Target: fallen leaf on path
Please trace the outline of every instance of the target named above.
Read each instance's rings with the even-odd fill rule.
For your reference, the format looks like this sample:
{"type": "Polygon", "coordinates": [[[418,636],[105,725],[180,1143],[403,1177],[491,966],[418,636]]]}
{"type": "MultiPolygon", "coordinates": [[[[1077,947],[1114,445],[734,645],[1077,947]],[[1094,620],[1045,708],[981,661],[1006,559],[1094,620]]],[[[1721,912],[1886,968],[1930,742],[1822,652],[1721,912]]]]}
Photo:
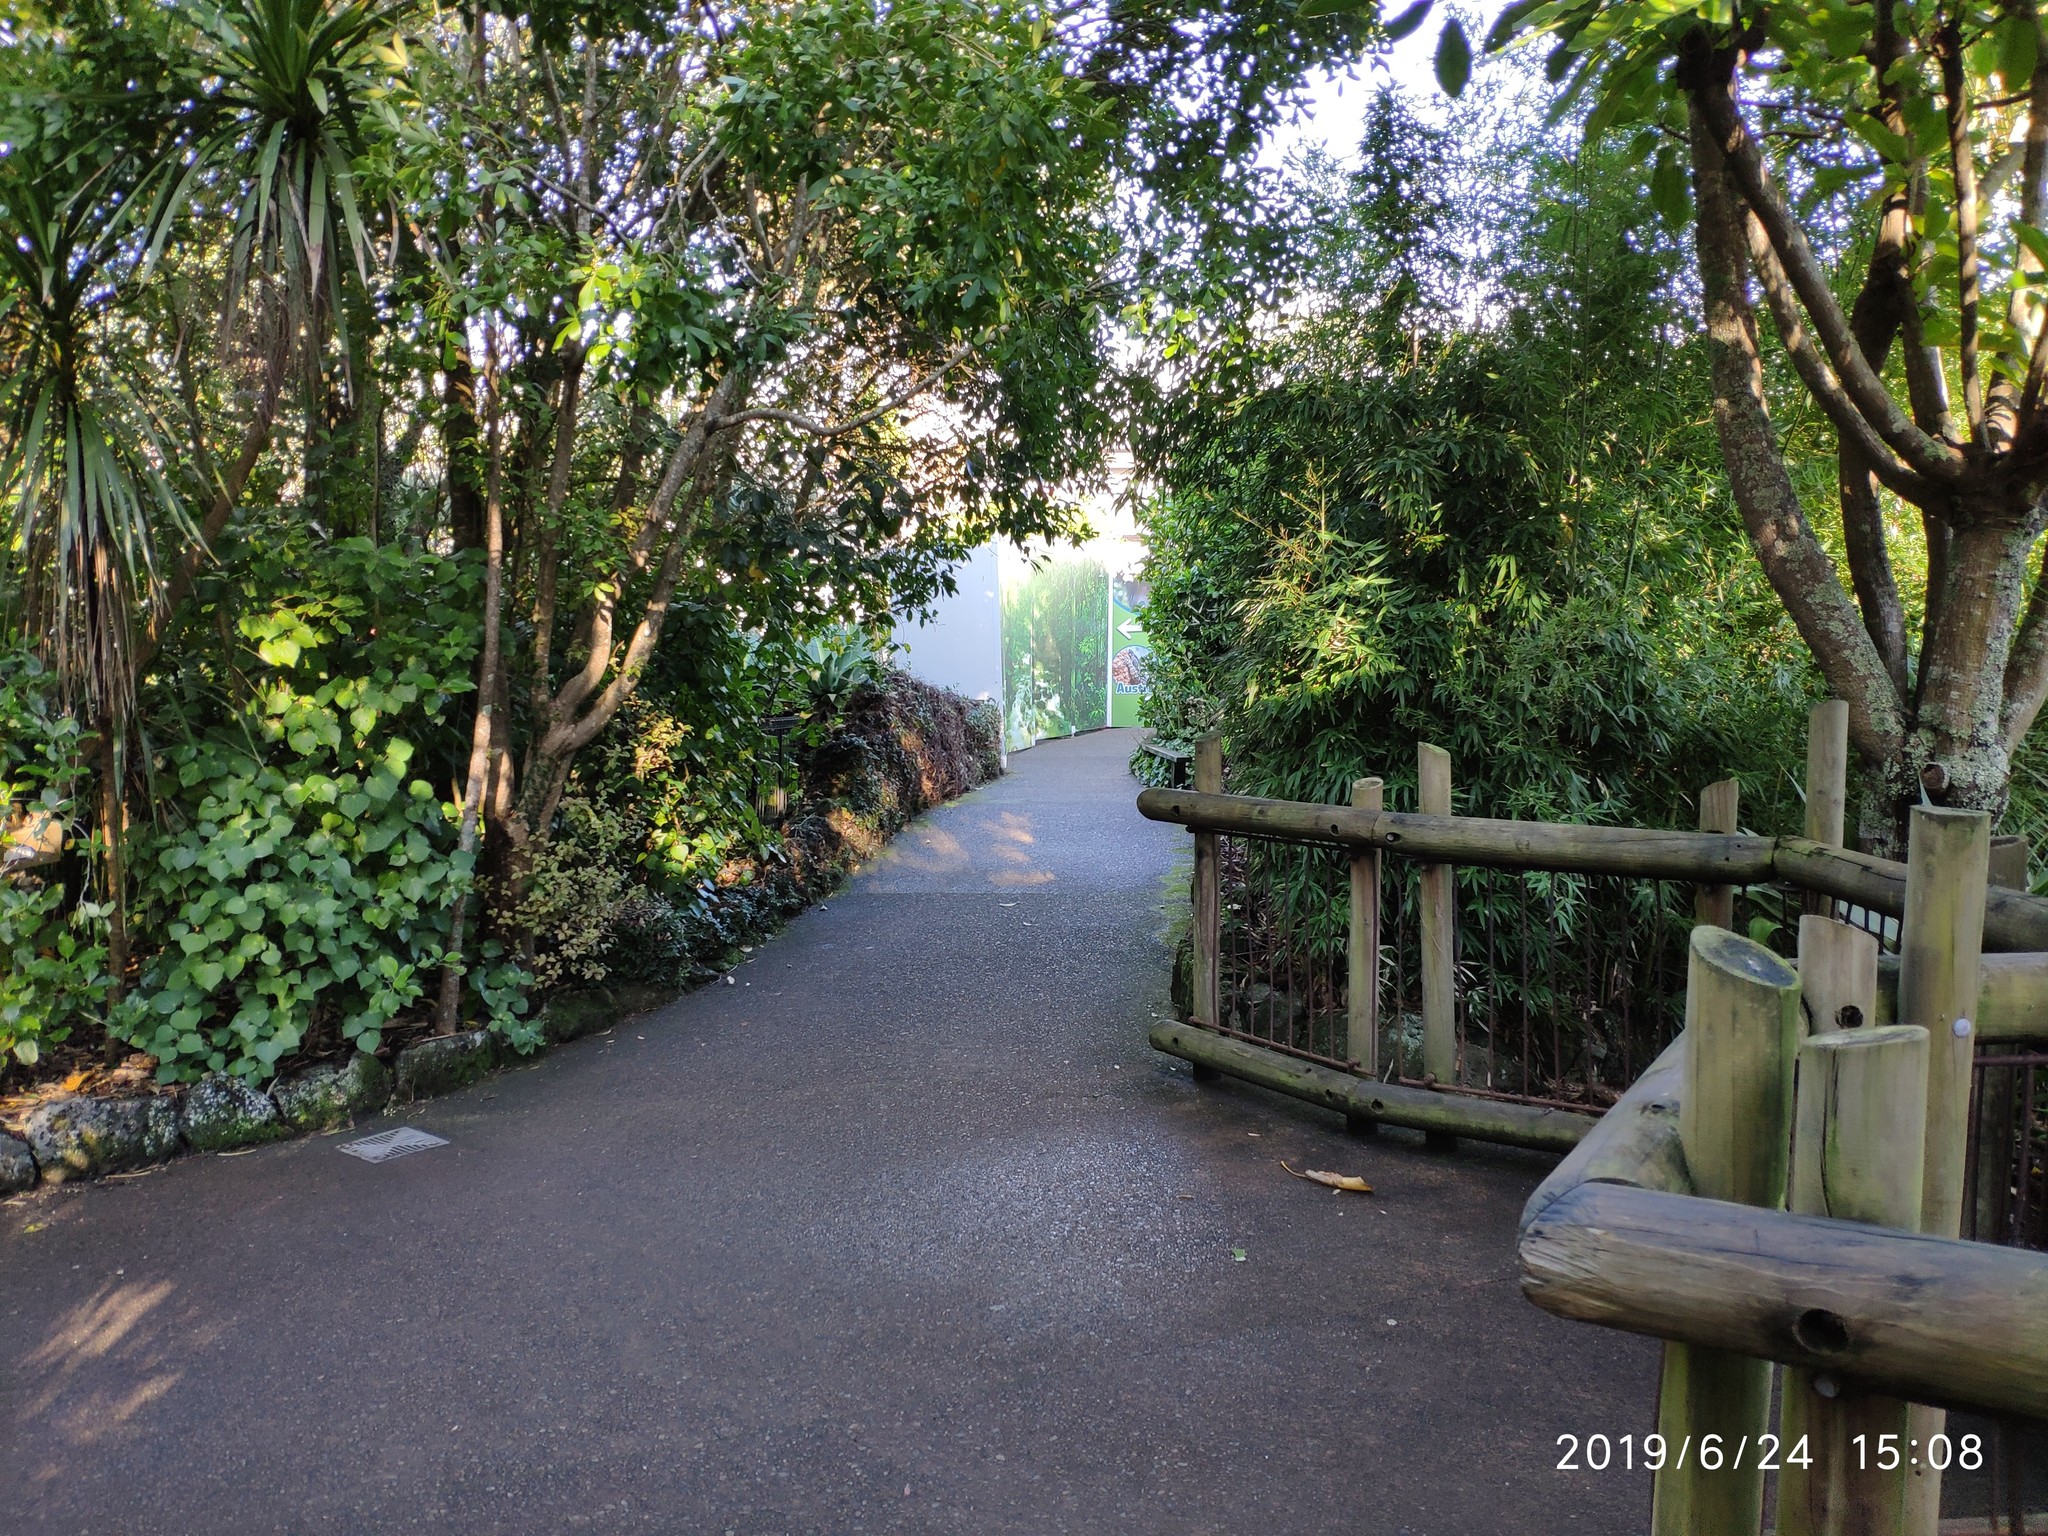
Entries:
{"type": "Polygon", "coordinates": [[[1282,1160],[1280,1166],[1295,1177],[1323,1185],[1331,1189],[1333,1193],[1346,1191],[1367,1194],[1373,1193],[1372,1186],[1360,1177],[1319,1170],[1296,1171],[1282,1160]]]}
{"type": "Polygon", "coordinates": [[[1245,1262],[1247,1258],[1247,1253],[1245,1249],[1241,1248],[1232,1248],[1231,1255],[1234,1262],[1245,1262]]]}

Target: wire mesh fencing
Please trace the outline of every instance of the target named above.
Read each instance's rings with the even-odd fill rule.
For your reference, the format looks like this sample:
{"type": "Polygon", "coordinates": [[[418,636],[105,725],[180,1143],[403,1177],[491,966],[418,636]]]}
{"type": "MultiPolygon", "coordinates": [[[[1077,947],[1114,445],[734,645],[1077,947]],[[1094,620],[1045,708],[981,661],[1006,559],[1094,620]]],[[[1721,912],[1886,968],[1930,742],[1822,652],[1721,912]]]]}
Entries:
{"type": "MultiPolygon", "coordinates": [[[[1462,866],[1455,874],[1453,950],[1457,1079],[1439,1086],[1545,1104],[1600,1109],[1617,1097],[1682,1026],[1693,887],[1680,882],[1462,866]]],[[[1333,845],[1230,834],[1219,838],[1218,1027],[1224,1032],[1324,1064],[1355,1070],[1349,993],[1350,851],[1333,845]]],[[[1419,864],[1390,856],[1381,861],[1376,1005],[1378,1075],[1394,1080],[1420,1081],[1423,1025],[1419,864]]],[[[1738,893],[1738,920],[1757,938],[1786,948],[1796,941],[1799,894],[1759,886],[1738,893]]]]}
{"type": "MultiPolygon", "coordinates": [[[[1420,863],[1383,854],[1378,891],[1380,940],[1375,966],[1376,1074],[1383,1079],[1597,1113],[1614,1102],[1684,1026],[1688,939],[1697,888],[1686,882],[1468,866],[1455,869],[1452,942],[1456,1074],[1449,1082],[1424,1077],[1420,863]]],[[[1338,845],[1241,835],[1219,836],[1218,1030],[1276,1050],[1344,1070],[1361,1071],[1349,991],[1351,851],[1338,845]]],[[[2048,1041],[2036,1045],[1987,1047],[1976,1064],[1967,1233],[1981,1240],[2048,1250],[2048,1041]]],[[[1738,887],[1734,926],[1787,958],[1796,956],[1800,916],[1816,911],[1871,932],[1883,953],[1897,954],[1899,919],[1781,884],[1738,887]]]]}

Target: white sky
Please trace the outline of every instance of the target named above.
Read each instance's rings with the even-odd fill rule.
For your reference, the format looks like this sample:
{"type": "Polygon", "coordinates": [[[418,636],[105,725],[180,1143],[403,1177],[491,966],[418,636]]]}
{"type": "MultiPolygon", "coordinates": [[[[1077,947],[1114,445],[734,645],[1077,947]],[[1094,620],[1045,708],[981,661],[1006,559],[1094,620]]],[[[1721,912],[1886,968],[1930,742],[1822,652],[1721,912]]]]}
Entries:
{"type": "MultiPolygon", "coordinates": [[[[1435,7],[1418,30],[1400,42],[1385,56],[1369,59],[1358,67],[1355,78],[1325,73],[1312,78],[1305,117],[1269,136],[1259,163],[1277,169],[1290,154],[1311,146],[1320,146],[1342,163],[1354,164],[1368,103],[1381,84],[1390,81],[1406,89],[1418,114],[1427,120],[1440,120],[1444,101],[1434,75],[1434,56],[1446,11],[1435,7]]],[[[1479,51],[1488,23],[1482,14],[1458,7],[1475,54],[1473,72],[1475,80],[1490,70],[1513,67],[1479,51]]],[[[1404,7],[1396,3],[1383,5],[1383,14],[1396,14],[1404,7]]]]}

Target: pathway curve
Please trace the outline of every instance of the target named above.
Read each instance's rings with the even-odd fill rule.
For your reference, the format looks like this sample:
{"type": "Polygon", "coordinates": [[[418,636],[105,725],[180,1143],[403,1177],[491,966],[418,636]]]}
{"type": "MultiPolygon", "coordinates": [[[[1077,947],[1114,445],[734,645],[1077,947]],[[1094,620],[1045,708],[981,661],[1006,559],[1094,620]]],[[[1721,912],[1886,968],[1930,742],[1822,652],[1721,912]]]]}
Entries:
{"type": "Polygon", "coordinates": [[[0,1530],[191,1536],[238,1533],[861,1532],[1460,1533],[1623,1532],[1647,1522],[1646,1476],[1555,1472],[1557,1434],[1649,1429],[1655,1347],[1544,1317],[1516,1294],[1511,1233],[1542,1160],[1480,1151],[1439,1156],[1395,1135],[1352,1142],[1333,1118],[1243,1087],[1203,1088],[1145,1046],[1145,1027],[1166,1008],[1162,902],[1185,834],[1137,818],[1121,731],[1044,745],[1014,759],[1010,776],[922,819],[846,891],[757,952],[734,979],[406,1116],[451,1144],[376,1167],[339,1154],[335,1137],[182,1161],[147,1177],[42,1192],[0,1207],[0,1530]],[[1366,1173],[1377,1197],[1331,1196],[1282,1174],[1276,1160],[1366,1173]]]}

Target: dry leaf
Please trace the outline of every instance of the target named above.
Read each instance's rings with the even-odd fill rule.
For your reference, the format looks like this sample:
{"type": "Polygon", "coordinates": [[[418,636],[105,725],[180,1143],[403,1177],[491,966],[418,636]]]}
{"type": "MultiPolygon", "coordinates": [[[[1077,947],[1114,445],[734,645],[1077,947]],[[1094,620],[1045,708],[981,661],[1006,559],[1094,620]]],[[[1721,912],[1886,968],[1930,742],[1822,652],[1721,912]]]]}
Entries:
{"type": "Polygon", "coordinates": [[[1296,1171],[1282,1160],[1280,1166],[1295,1177],[1321,1184],[1331,1189],[1333,1193],[1346,1191],[1367,1194],[1373,1193],[1372,1186],[1361,1177],[1319,1170],[1296,1171]]]}

